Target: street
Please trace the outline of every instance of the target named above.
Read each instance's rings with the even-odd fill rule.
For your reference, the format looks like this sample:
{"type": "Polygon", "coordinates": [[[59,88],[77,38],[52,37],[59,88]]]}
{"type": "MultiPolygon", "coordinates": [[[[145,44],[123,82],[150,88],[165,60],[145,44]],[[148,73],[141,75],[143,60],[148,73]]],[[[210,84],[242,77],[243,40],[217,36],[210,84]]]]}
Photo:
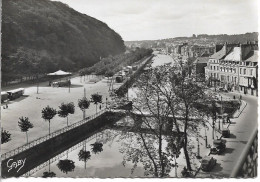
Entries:
{"type": "MultiPolygon", "coordinates": [[[[231,134],[231,138],[224,138],[227,140],[226,147],[226,151],[221,155],[210,155],[217,159],[217,164],[211,172],[204,172],[200,171],[197,177],[214,177],[216,178],[229,177],[236,163],[239,159],[241,154],[255,128],[257,127],[258,117],[258,102],[258,98],[253,96],[247,95],[242,95],[242,99],[247,103],[247,105],[238,118],[231,119],[232,124],[229,127],[231,134]]],[[[223,95],[232,98],[234,94],[237,98],[241,95],[237,93],[234,92],[230,93],[226,93],[223,95]]]]}

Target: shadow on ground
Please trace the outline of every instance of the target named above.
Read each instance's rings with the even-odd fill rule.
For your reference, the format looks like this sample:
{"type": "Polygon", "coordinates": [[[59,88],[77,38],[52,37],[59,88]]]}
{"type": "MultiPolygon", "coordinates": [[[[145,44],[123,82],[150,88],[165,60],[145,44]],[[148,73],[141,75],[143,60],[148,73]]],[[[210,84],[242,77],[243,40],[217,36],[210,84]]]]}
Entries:
{"type": "Polygon", "coordinates": [[[230,138],[231,138],[235,139],[236,137],[237,136],[231,133],[229,137],[230,138]]]}
{"type": "Polygon", "coordinates": [[[225,150],[225,154],[230,154],[235,150],[232,148],[226,148],[225,150]]]}

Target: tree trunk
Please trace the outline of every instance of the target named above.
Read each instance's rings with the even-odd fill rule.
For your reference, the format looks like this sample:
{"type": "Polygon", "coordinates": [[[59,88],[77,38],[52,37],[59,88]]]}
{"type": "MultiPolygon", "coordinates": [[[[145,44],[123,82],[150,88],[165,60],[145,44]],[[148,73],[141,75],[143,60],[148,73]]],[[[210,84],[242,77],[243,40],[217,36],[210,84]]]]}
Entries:
{"type": "Polygon", "coordinates": [[[49,136],[50,134],[50,119],[49,121],[49,136]]]}
{"type": "Polygon", "coordinates": [[[49,174],[50,172],[50,160],[48,161],[49,163],[49,174]]]}
{"type": "Polygon", "coordinates": [[[27,143],[28,145],[28,134],[26,130],[26,133],[27,143]]]}
{"type": "Polygon", "coordinates": [[[190,172],[192,170],[189,156],[187,148],[187,137],[186,128],[185,126],[184,135],[184,144],[183,148],[185,156],[187,168],[190,172]]]}

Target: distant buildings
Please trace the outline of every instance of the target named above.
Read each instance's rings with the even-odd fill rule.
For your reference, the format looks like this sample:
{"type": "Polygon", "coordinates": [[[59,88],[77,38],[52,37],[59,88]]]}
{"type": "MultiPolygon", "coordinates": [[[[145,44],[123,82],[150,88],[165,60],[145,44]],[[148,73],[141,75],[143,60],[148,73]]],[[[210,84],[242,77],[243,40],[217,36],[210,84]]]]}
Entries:
{"type": "Polygon", "coordinates": [[[174,54],[179,55],[185,56],[188,57],[200,57],[204,54],[212,55],[214,52],[214,47],[201,46],[197,45],[190,45],[187,43],[182,43],[184,44],[174,46],[173,51],[174,54]]]}
{"type": "Polygon", "coordinates": [[[211,56],[210,55],[208,63],[205,69],[205,74],[206,78],[210,83],[211,85],[215,86],[219,86],[223,87],[228,90],[236,90],[243,93],[258,96],[258,87],[257,83],[258,77],[257,71],[258,65],[258,44],[250,42],[246,44],[229,44],[225,43],[224,45],[216,45],[215,49],[216,49],[215,53],[211,56]]]}

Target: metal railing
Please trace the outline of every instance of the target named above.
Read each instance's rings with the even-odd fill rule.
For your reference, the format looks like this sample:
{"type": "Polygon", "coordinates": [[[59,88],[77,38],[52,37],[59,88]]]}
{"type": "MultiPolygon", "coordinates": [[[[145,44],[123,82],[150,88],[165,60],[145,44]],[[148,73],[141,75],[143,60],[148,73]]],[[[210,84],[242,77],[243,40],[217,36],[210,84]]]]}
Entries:
{"type": "Polygon", "coordinates": [[[240,157],[233,170],[230,176],[232,178],[252,178],[257,176],[258,155],[258,129],[256,128],[252,134],[240,157]]]}
{"type": "Polygon", "coordinates": [[[28,177],[42,169],[50,164],[51,164],[68,154],[68,153],[77,149],[82,146],[84,146],[84,144],[92,140],[97,137],[102,136],[103,138],[103,133],[99,133],[98,135],[93,135],[91,136],[85,140],[79,143],[59,154],[52,158],[47,161],[46,161],[38,166],[30,170],[21,176],[24,177],[28,177]]]}
{"type": "Polygon", "coordinates": [[[45,136],[41,137],[21,146],[3,154],[1,156],[2,161],[19,153],[29,149],[37,145],[46,141],[59,135],[77,127],[86,123],[94,119],[102,114],[108,110],[106,109],[104,109],[95,114],[90,116],[85,119],[70,125],[63,128],[55,131],[45,136]]]}

